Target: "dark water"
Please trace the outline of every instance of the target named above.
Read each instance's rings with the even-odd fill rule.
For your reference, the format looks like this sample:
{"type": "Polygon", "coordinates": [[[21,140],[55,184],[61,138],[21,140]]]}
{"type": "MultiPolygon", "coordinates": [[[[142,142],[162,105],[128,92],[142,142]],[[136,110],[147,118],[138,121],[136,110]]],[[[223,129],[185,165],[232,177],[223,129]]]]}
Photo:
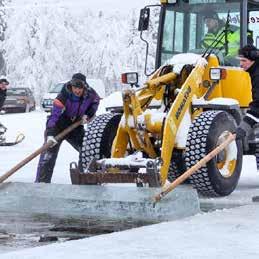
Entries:
{"type": "MultiPolygon", "coordinates": [[[[42,214],[26,215],[10,213],[4,213],[0,212],[0,254],[21,249],[46,245],[52,243],[56,243],[85,238],[97,235],[110,233],[152,224],[153,223],[148,222],[129,220],[112,220],[93,218],[83,218],[79,219],[73,218],[64,218],[52,217],[46,214],[42,214]]],[[[223,204],[213,205],[209,202],[201,202],[201,211],[205,212],[209,212],[220,209],[226,209],[236,207],[228,204],[223,204]]]]}
{"type": "Polygon", "coordinates": [[[78,219],[68,218],[64,219],[52,217],[48,215],[37,215],[29,216],[14,214],[6,214],[0,213],[0,254],[11,251],[20,250],[24,248],[35,247],[57,242],[62,242],[84,238],[102,234],[106,234],[110,233],[138,227],[151,224],[150,223],[139,221],[125,220],[119,221],[109,220],[105,220],[90,218],[78,219]]]}

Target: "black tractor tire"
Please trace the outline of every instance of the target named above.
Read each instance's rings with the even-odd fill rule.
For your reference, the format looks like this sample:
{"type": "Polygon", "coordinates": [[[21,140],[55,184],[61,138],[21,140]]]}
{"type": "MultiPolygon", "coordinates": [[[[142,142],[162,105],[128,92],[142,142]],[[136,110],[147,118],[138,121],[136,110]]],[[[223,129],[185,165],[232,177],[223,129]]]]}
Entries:
{"type": "MultiPolygon", "coordinates": [[[[208,162],[205,166],[202,167],[190,177],[191,184],[197,189],[198,193],[208,197],[226,196],[230,194],[237,186],[241,171],[242,165],[242,157],[243,153],[241,141],[233,141],[219,154],[208,162]]],[[[188,135],[185,154],[185,160],[187,169],[189,169],[225,140],[228,133],[234,131],[236,127],[234,118],[228,113],[224,111],[207,111],[204,112],[194,120],[190,128],[188,135]]]]}
{"type": "MultiPolygon", "coordinates": [[[[183,155],[183,152],[179,150],[175,150],[172,156],[172,157],[168,172],[168,177],[167,177],[169,182],[173,182],[174,180],[180,176],[186,171],[186,167],[183,155]]],[[[188,183],[188,179],[187,181],[184,183],[188,183]]]]}
{"type": "Polygon", "coordinates": [[[116,135],[119,123],[121,118],[121,114],[104,113],[94,118],[94,120],[90,123],[88,125],[83,139],[82,148],[79,155],[80,169],[84,171],[87,167],[92,158],[98,159],[107,158],[111,157],[111,150],[113,141],[116,135]]]}

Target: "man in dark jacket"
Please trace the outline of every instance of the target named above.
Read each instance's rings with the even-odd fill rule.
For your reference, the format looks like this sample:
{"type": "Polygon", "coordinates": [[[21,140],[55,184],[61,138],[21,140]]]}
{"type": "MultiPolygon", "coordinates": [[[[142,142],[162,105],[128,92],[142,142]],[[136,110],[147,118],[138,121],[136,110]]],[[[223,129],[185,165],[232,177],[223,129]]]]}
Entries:
{"type": "MultiPolygon", "coordinates": [[[[0,113],[6,99],[6,94],[8,84],[9,86],[9,81],[8,83],[7,79],[4,78],[0,79],[0,113]]],[[[1,143],[5,141],[5,138],[4,133],[5,133],[7,129],[4,125],[0,123],[0,141],[1,143]]]]}
{"type": "Polygon", "coordinates": [[[241,139],[249,135],[253,127],[256,123],[259,123],[259,52],[255,46],[251,45],[247,45],[245,46],[239,50],[239,54],[240,66],[247,72],[248,72],[251,78],[252,90],[252,101],[249,105],[249,108],[245,116],[236,131],[237,136],[237,139],[241,139]]]}
{"type": "Polygon", "coordinates": [[[3,78],[1,79],[0,80],[0,110],[1,110],[4,104],[6,97],[7,86],[9,85],[9,81],[8,83],[7,79],[3,78]]]}
{"type": "MultiPolygon", "coordinates": [[[[87,84],[85,75],[78,73],[72,76],[72,80],[65,84],[53,103],[53,108],[50,116],[48,116],[45,133],[45,141],[52,141],[54,145],[46,151],[42,153],[39,160],[37,171],[36,182],[41,182],[50,183],[61,142],[57,142],[54,137],[76,121],[82,119],[86,122],[91,120],[94,117],[98,107],[100,98],[96,92],[87,84]]],[[[65,138],[76,150],[80,152],[84,135],[84,127],[81,125],[68,134],[65,138]]]]}

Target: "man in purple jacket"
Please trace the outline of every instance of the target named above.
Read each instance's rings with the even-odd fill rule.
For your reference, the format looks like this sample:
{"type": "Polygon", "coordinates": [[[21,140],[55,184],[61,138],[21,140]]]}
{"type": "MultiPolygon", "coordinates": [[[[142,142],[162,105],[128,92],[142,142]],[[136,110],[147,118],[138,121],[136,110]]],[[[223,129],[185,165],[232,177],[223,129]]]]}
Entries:
{"type": "MultiPolygon", "coordinates": [[[[87,84],[85,75],[78,73],[73,75],[71,80],[65,84],[53,103],[53,108],[51,114],[47,120],[45,134],[45,141],[52,141],[53,145],[47,151],[42,153],[40,157],[37,170],[37,174],[35,182],[41,182],[50,183],[60,146],[62,141],[57,142],[54,137],[77,120],[83,119],[84,122],[90,121],[95,115],[99,104],[100,98],[96,92],[87,84]]],[[[76,150],[80,152],[84,135],[84,128],[82,124],[66,136],[65,138],[76,150]]]]}

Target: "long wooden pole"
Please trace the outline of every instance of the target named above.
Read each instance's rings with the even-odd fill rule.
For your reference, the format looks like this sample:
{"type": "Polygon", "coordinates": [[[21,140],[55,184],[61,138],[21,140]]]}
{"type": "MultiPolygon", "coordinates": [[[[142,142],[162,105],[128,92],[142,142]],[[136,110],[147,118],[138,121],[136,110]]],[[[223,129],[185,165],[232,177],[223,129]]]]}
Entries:
{"type": "MultiPolygon", "coordinates": [[[[44,144],[38,149],[28,156],[27,157],[12,168],[1,176],[0,179],[0,183],[2,183],[4,181],[29,162],[34,158],[49,148],[53,145],[53,141],[49,141],[44,144]]],[[[55,137],[56,141],[60,141],[62,139],[69,133],[80,125],[82,124],[82,120],[80,120],[76,122],[68,127],[60,133],[55,137]]]]}
{"type": "Polygon", "coordinates": [[[180,184],[193,174],[200,168],[203,166],[219,153],[223,150],[225,149],[225,147],[229,145],[236,137],[236,135],[234,134],[229,133],[229,135],[226,140],[213,150],[209,153],[197,163],[189,169],[176,179],[168,186],[153,198],[154,202],[154,207],[157,202],[158,202],[166,195],[174,189],[180,184]]]}

